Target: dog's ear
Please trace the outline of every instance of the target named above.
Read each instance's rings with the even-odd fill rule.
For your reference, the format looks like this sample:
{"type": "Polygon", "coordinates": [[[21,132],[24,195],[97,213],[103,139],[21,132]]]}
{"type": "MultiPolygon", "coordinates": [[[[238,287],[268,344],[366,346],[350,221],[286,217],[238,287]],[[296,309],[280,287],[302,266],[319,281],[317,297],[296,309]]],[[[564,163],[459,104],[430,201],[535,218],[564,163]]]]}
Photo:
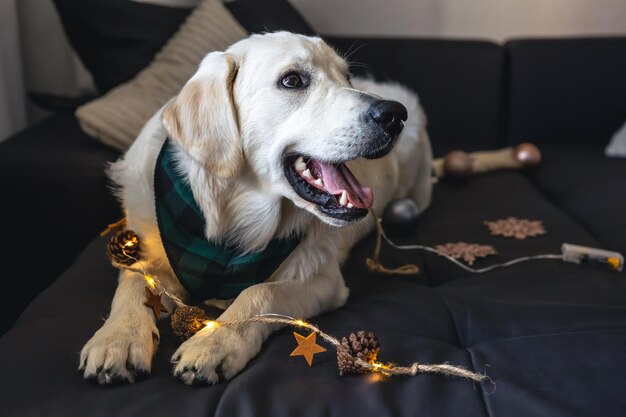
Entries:
{"type": "Polygon", "coordinates": [[[238,174],[243,163],[243,154],[233,97],[233,84],[238,68],[234,55],[222,52],[212,52],[204,58],[198,70],[184,86],[179,93],[164,109],[162,113],[163,123],[171,138],[178,141],[194,160],[200,163],[215,176],[227,179],[238,174]]]}

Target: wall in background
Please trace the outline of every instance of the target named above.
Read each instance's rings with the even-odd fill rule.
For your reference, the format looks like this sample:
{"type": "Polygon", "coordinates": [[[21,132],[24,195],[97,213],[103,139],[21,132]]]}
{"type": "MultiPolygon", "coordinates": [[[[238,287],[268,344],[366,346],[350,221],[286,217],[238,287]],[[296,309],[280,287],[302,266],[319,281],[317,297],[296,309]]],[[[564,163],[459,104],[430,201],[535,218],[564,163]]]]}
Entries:
{"type": "Polygon", "coordinates": [[[502,41],[513,37],[528,36],[547,36],[609,34],[626,34],[626,0],[398,0],[289,0],[320,33],[338,35],[430,36],[439,37],[468,37],[502,41]]]}
{"type": "MultiPolygon", "coordinates": [[[[22,47],[22,58],[26,90],[30,92],[40,92],[71,96],[77,96],[94,90],[91,77],[71,48],[64,34],[60,19],[51,0],[19,0],[17,4],[18,10],[20,35],[22,47]]],[[[47,116],[47,112],[36,107],[29,101],[26,108],[29,122],[35,122],[47,116]]]]}

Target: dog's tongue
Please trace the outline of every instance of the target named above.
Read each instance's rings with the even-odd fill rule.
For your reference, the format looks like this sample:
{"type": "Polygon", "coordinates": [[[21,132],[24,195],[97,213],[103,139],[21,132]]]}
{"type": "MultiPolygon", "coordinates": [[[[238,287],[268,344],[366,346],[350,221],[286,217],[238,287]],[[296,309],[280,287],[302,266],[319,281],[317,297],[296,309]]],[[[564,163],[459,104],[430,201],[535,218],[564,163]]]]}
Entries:
{"type": "Polygon", "coordinates": [[[319,172],[324,183],[323,188],[329,193],[335,195],[341,195],[343,190],[346,191],[348,200],[354,207],[368,209],[373,205],[373,193],[370,187],[363,187],[345,164],[339,164],[337,165],[324,163],[316,160],[311,160],[309,164],[313,165],[313,170],[319,172]]]}

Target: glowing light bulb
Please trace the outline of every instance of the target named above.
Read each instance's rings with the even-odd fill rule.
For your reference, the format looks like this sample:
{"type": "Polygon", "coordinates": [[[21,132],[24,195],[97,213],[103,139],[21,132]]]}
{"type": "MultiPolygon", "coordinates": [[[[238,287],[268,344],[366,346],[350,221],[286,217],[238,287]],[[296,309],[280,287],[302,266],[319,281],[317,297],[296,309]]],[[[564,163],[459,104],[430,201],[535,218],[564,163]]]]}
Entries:
{"type": "Polygon", "coordinates": [[[374,361],[373,361],[371,362],[370,362],[374,369],[372,370],[375,372],[380,372],[386,375],[387,373],[384,371],[390,369],[388,366],[382,363],[374,361]]]}
{"type": "Polygon", "coordinates": [[[154,289],[156,286],[156,282],[154,278],[148,275],[145,275],[144,277],[149,286],[154,289]]]}
{"type": "Polygon", "coordinates": [[[137,242],[135,241],[137,240],[133,239],[125,242],[123,246],[126,247],[131,247],[135,246],[137,242]]]}
{"type": "Polygon", "coordinates": [[[220,324],[216,321],[210,320],[205,323],[205,328],[208,330],[215,329],[213,328],[219,327],[220,324]]]}
{"type": "Polygon", "coordinates": [[[297,320],[296,319],[295,324],[301,327],[306,327],[307,323],[301,320],[297,320]]]}

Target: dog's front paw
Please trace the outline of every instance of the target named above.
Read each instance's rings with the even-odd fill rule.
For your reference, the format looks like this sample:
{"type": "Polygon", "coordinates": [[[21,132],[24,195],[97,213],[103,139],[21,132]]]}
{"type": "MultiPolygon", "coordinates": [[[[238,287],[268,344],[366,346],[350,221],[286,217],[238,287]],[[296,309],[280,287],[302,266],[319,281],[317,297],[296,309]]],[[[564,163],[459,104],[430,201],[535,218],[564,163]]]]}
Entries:
{"type": "Polygon", "coordinates": [[[229,380],[245,367],[249,360],[259,352],[261,342],[259,338],[251,334],[247,336],[232,328],[219,327],[211,329],[203,329],[182,344],[171,358],[174,365],[174,375],[186,384],[193,385],[216,384],[220,379],[229,380]]]}
{"type": "Polygon", "coordinates": [[[82,371],[85,379],[105,385],[109,384],[132,383],[139,377],[150,373],[151,367],[151,360],[159,340],[159,332],[152,322],[146,321],[142,322],[124,318],[118,318],[114,320],[109,319],[94,335],[81,350],[79,371],[82,371]]]}

